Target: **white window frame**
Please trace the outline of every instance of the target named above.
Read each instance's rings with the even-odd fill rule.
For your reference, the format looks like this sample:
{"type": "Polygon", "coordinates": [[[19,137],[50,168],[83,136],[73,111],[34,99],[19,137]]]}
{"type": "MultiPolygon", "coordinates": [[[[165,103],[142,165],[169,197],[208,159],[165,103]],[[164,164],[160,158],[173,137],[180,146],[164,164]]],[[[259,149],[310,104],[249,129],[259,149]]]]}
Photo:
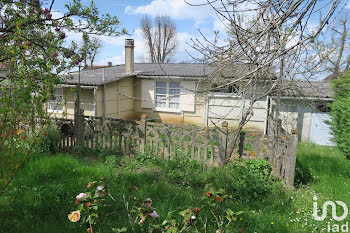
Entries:
{"type": "Polygon", "coordinates": [[[47,104],[47,108],[48,112],[55,113],[63,113],[63,88],[61,87],[56,87],[54,88],[55,92],[54,94],[53,92],[53,97],[54,95],[55,99],[50,99],[47,104]],[[51,109],[50,106],[50,104],[53,104],[56,103],[56,107],[55,109],[51,109]],[[61,92],[60,94],[56,94],[58,93],[55,91],[59,90],[60,88],[61,92]]]}
{"type": "Polygon", "coordinates": [[[154,87],[155,85],[154,100],[154,110],[157,111],[168,112],[181,113],[181,100],[180,102],[181,90],[180,81],[176,81],[160,80],[155,80],[154,87]],[[166,83],[166,94],[158,94],[157,91],[157,82],[162,83],[166,83]],[[165,97],[165,107],[157,107],[157,95],[164,95],[165,97]],[[170,89],[178,89],[179,91],[179,93],[178,94],[174,94],[174,96],[178,96],[178,102],[171,102],[170,99],[173,95],[172,96],[169,92],[170,89]],[[178,108],[171,108],[169,107],[170,103],[176,103],[178,104],[178,108]],[[170,88],[170,83],[176,83],[178,86],[178,88],[170,88]]]}

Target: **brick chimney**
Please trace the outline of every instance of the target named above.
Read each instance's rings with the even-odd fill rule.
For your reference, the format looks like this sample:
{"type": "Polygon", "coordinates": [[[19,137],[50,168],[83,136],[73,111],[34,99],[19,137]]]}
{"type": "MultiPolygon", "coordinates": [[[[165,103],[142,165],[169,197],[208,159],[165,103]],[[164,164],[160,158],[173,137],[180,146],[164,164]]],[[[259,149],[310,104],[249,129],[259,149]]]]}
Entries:
{"type": "Polygon", "coordinates": [[[134,72],[134,40],[132,39],[126,39],[125,42],[125,73],[130,73],[134,72]]]}

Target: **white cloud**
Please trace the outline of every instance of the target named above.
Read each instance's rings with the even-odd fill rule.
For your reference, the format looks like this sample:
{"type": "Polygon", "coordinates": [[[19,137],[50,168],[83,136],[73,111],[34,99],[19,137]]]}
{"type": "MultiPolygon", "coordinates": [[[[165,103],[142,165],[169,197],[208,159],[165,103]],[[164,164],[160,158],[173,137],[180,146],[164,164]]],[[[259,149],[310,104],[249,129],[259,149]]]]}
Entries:
{"type": "MultiPolygon", "coordinates": [[[[206,19],[211,17],[215,17],[214,13],[210,6],[192,6],[188,4],[183,0],[153,0],[150,4],[142,6],[135,7],[131,6],[127,6],[125,9],[125,14],[147,14],[152,16],[167,15],[174,19],[192,19],[198,22],[206,19]]],[[[207,2],[202,0],[200,1],[196,1],[196,4],[207,2]]]]}

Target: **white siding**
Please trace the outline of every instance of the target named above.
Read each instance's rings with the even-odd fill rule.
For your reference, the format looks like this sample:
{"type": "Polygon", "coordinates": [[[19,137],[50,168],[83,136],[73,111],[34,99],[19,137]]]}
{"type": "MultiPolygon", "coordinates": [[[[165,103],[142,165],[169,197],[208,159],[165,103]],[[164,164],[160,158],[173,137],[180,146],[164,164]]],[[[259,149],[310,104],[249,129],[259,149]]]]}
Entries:
{"type": "Polygon", "coordinates": [[[144,108],[152,108],[154,107],[155,89],[155,84],[154,80],[142,80],[142,84],[141,107],[144,108]]]}
{"type": "Polygon", "coordinates": [[[194,81],[181,81],[180,85],[181,87],[181,89],[180,94],[181,92],[180,98],[180,102],[181,110],[187,112],[194,112],[195,110],[195,100],[196,82],[194,81]]]}

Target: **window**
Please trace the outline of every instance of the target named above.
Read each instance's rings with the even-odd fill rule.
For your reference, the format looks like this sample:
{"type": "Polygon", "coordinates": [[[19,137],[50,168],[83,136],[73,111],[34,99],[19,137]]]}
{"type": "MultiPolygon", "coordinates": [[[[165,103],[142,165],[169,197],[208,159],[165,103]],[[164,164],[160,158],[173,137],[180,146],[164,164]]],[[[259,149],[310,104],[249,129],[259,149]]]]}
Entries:
{"type": "Polygon", "coordinates": [[[157,80],[156,85],[156,108],[167,109],[171,110],[172,109],[176,110],[180,108],[180,103],[179,105],[180,99],[180,86],[178,82],[158,82],[157,80]]]}
{"type": "Polygon", "coordinates": [[[54,92],[52,96],[52,98],[48,103],[48,110],[55,111],[63,111],[62,100],[62,88],[55,88],[54,92]]]}

